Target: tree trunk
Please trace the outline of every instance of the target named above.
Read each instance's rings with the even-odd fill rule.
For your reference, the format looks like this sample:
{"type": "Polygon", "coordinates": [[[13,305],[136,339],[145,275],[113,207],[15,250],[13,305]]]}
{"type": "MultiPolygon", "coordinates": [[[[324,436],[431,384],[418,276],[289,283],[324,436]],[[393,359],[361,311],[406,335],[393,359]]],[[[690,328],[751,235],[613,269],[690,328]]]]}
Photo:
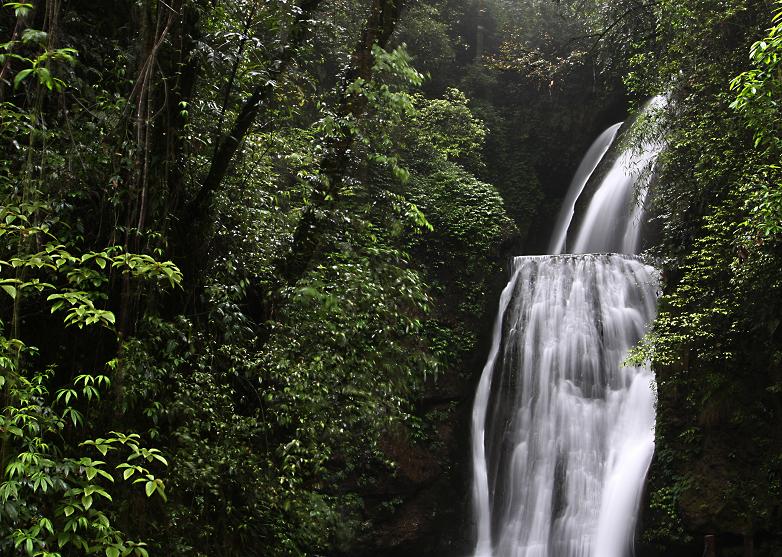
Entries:
{"type": "Polygon", "coordinates": [[[275,83],[287,69],[293,60],[297,50],[305,38],[309,21],[322,0],[303,0],[295,19],[288,31],[288,39],[277,53],[267,72],[267,78],[255,87],[251,94],[244,102],[230,132],[220,139],[214,153],[208,173],[201,188],[193,199],[187,212],[189,217],[201,220],[206,216],[214,193],[220,186],[239,147],[260,113],[264,105],[268,104],[275,91],[275,83]]]}
{"type": "Polygon", "coordinates": [[[717,557],[716,548],[716,536],[712,534],[705,536],[704,541],[705,546],[704,549],[703,557],[717,557]]]}
{"type": "MultiPolygon", "coordinates": [[[[350,153],[355,141],[354,131],[344,128],[326,149],[326,154],[320,163],[321,177],[316,184],[310,203],[306,206],[294,233],[293,245],[287,257],[279,262],[278,273],[283,282],[282,286],[295,284],[306,272],[310,265],[323,229],[323,210],[327,203],[338,198],[350,163],[350,153]]],[[[344,77],[338,117],[360,119],[366,111],[366,98],[355,99],[348,94],[348,87],[358,78],[368,82],[372,79],[374,60],[372,50],[375,45],[385,48],[404,9],[404,0],[374,0],[361,37],[353,53],[351,67],[344,77]]]]}
{"type": "Polygon", "coordinates": [[[754,535],[751,533],[745,533],[743,537],[743,557],[754,557],[754,535]]]}

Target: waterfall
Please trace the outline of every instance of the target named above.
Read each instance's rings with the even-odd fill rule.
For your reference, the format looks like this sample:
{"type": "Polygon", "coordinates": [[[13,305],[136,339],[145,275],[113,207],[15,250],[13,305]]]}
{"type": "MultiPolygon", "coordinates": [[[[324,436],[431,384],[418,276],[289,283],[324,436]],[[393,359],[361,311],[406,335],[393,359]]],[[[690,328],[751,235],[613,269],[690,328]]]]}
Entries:
{"type": "MultiPolygon", "coordinates": [[[[650,165],[660,148],[647,142],[641,148],[622,152],[591,199],[574,244],[579,255],[524,256],[513,259],[512,277],[501,296],[489,357],[479,382],[472,414],[473,493],[477,535],[474,557],[623,557],[630,554],[643,487],[654,449],[655,396],[653,372],[646,366],[630,367],[623,365],[629,349],[639,341],[656,312],[659,278],[656,271],[636,257],[644,196],[649,183],[636,168],[650,165]],[[623,251],[626,255],[582,252],[587,251],[623,251]],[[632,204],[635,189],[639,203],[632,204]]],[[[612,126],[595,142],[579,168],[563,206],[551,246],[556,253],[563,249],[577,199],[616,135],[619,126],[612,126]]]]}
{"type": "Polygon", "coordinates": [[[556,254],[563,253],[565,249],[567,233],[573,218],[576,203],[584,188],[611,145],[614,141],[622,123],[620,122],[610,127],[601,134],[588,150],[576,172],[567,193],[556,222],[553,235],[549,247],[549,253],[556,254]]]}
{"type": "MultiPolygon", "coordinates": [[[[578,231],[572,251],[576,253],[604,252],[637,253],[642,223],[643,208],[647,194],[651,173],[651,165],[659,154],[663,146],[661,141],[647,139],[639,145],[632,146],[623,150],[599,186],[589,204],[578,231]]],[[[641,112],[642,115],[649,115],[664,108],[668,102],[665,96],[658,96],[649,101],[641,112]]]]}

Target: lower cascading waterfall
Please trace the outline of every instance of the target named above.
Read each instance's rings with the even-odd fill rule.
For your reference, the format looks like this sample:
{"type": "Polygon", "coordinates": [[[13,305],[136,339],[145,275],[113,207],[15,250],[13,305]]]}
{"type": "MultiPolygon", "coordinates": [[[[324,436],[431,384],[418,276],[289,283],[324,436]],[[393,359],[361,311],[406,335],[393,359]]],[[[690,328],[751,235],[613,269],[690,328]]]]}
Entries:
{"type": "Polygon", "coordinates": [[[512,278],[502,294],[490,355],[479,384],[473,412],[472,441],[474,471],[473,486],[478,535],[474,557],[622,557],[630,552],[639,504],[646,475],[654,450],[655,395],[653,374],[649,368],[623,366],[628,350],[639,341],[656,312],[659,279],[656,271],[633,256],[597,254],[518,257],[514,260],[512,278]]]}

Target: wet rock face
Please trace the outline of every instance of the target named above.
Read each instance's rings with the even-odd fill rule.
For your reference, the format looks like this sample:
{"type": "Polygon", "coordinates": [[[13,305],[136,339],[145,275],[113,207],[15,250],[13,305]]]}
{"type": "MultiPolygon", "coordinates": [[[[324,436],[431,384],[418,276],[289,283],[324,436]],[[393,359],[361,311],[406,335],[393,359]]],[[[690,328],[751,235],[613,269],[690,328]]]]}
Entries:
{"type": "Polygon", "coordinates": [[[613,124],[624,120],[627,116],[627,99],[621,89],[606,92],[605,96],[582,98],[579,102],[572,99],[576,91],[583,93],[585,84],[573,86],[567,99],[552,99],[553,105],[545,105],[534,108],[536,115],[548,110],[556,115],[540,116],[541,129],[531,135],[524,148],[536,154],[535,174],[539,183],[542,196],[533,213],[523,251],[514,254],[547,254],[555,222],[570,183],[582,157],[592,142],[602,130],[613,124]],[[582,109],[573,114],[573,106],[578,106],[582,109]]]}
{"type": "MultiPolygon", "coordinates": [[[[687,350],[676,365],[659,367],[657,443],[658,451],[652,466],[647,498],[646,512],[639,535],[646,543],[639,557],[698,555],[704,554],[707,536],[712,536],[719,557],[782,556],[782,540],[778,534],[782,516],[782,500],[779,496],[779,467],[775,472],[773,453],[778,455],[782,442],[782,425],[767,404],[768,396],[762,383],[733,378],[723,389],[707,393],[707,379],[714,369],[702,367],[693,350],[687,350]],[[759,408],[767,419],[757,419],[753,409],[759,408]]],[[[756,362],[748,362],[756,372],[762,367],[756,362]]]]}
{"type": "MultiPolygon", "coordinates": [[[[452,464],[459,456],[451,452],[457,444],[451,432],[441,436],[439,431],[432,446],[425,447],[400,438],[388,452],[395,455],[398,466],[394,487],[399,488],[396,494],[399,501],[398,506],[385,516],[379,516],[373,534],[373,547],[367,549],[359,555],[398,557],[413,555],[430,556],[451,554],[456,555],[458,531],[454,531],[454,526],[458,525],[462,518],[461,500],[467,491],[458,479],[459,465],[452,464]]],[[[454,411],[446,413],[453,418],[454,411]]]]}
{"type": "MultiPolygon", "coordinates": [[[[438,378],[437,383],[431,385],[420,405],[421,432],[399,431],[389,435],[383,442],[383,449],[388,458],[396,463],[395,474],[378,486],[374,496],[364,496],[366,517],[371,524],[370,531],[347,555],[351,557],[420,557],[468,554],[472,541],[472,527],[470,523],[470,488],[469,431],[471,407],[477,373],[451,371],[438,378]]],[[[482,348],[471,359],[478,363],[484,356],[482,348]]]]}
{"type": "Polygon", "coordinates": [[[438,402],[431,405],[428,412],[430,430],[424,439],[414,438],[409,431],[400,431],[390,435],[383,441],[383,449],[387,457],[396,463],[395,473],[381,484],[375,486],[373,492],[363,495],[365,516],[370,525],[363,538],[349,551],[344,554],[351,557],[386,557],[456,555],[469,544],[469,535],[465,537],[465,521],[469,490],[467,452],[464,440],[458,438],[457,433],[466,431],[470,399],[454,399],[449,402],[438,402]]]}
{"type": "MultiPolygon", "coordinates": [[[[464,357],[459,365],[443,371],[435,380],[429,382],[417,406],[418,426],[412,430],[398,430],[389,434],[383,441],[383,449],[389,460],[396,463],[394,475],[384,475],[362,496],[367,527],[361,538],[339,556],[346,557],[445,557],[468,555],[474,542],[470,497],[471,469],[469,435],[473,399],[480,373],[488,353],[493,319],[499,295],[507,280],[508,272],[501,269],[487,279],[483,315],[476,315],[469,328],[477,339],[476,348],[464,357]]],[[[518,249],[518,245],[510,241],[496,258],[500,262],[518,249]]],[[[442,320],[456,323],[456,315],[441,315],[442,320]]],[[[454,308],[458,301],[450,300],[446,303],[454,308]]]]}

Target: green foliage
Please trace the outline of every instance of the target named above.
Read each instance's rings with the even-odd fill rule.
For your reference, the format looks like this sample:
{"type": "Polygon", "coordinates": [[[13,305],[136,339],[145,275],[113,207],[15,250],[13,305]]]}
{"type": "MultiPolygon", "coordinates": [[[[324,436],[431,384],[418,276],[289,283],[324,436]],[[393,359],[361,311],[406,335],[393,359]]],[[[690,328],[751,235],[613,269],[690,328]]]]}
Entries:
{"type": "MultiPolygon", "coordinates": [[[[774,484],[779,475],[777,434],[781,422],[774,387],[778,382],[778,315],[782,283],[777,272],[782,261],[776,193],[780,179],[775,124],[767,118],[775,99],[775,78],[765,73],[774,62],[773,28],[764,41],[755,42],[769,15],[751,2],[725,3],[706,1],[693,4],[664,2],[655,7],[660,35],[647,53],[638,56],[633,82],[649,91],[670,91],[672,117],[666,123],[666,144],[653,188],[654,216],[661,226],[662,240],[653,252],[664,266],[667,285],[653,329],[639,350],[640,359],[651,359],[658,376],[657,456],[651,472],[650,516],[644,539],[665,548],[688,542],[707,525],[719,531],[743,535],[764,534],[774,541],[782,534],[777,526],[781,510],[774,484]],[[747,69],[746,51],[751,51],[751,69],[747,69]]],[[[761,549],[769,554],[774,542],[770,541],[761,549]]]]}
{"type": "Polygon", "coordinates": [[[161,412],[155,411],[164,438],[172,440],[173,459],[168,482],[177,500],[171,504],[161,549],[168,552],[243,554],[248,544],[262,546],[266,555],[305,555],[324,551],[350,533],[349,523],[356,508],[354,496],[332,488],[361,475],[366,483],[379,466],[386,471],[386,459],[378,447],[380,436],[390,425],[406,419],[409,408],[408,396],[427,374],[436,372],[435,362],[422,351],[422,320],[428,301],[418,275],[407,268],[402,254],[386,246],[358,223],[333,239],[342,249],[331,254],[298,285],[285,293],[290,299],[269,329],[269,340],[260,345],[243,310],[216,288],[208,327],[201,329],[188,322],[151,324],[143,339],[127,344],[125,355],[133,371],[129,380],[134,386],[128,395],[142,404],[152,392],[163,403],[161,412]],[[196,512],[186,501],[197,501],[196,512]]]}
{"type": "MultiPolygon", "coordinates": [[[[404,46],[388,52],[376,46],[372,50],[374,60],[373,73],[374,79],[368,83],[360,77],[347,87],[348,102],[359,102],[355,97],[367,103],[370,116],[361,122],[355,122],[350,119],[346,122],[334,124],[326,120],[328,127],[336,130],[347,127],[348,133],[357,137],[357,143],[367,149],[367,159],[376,164],[388,167],[396,179],[404,183],[409,177],[407,170],[400,166],[393,150],[393,139],[382,129],[373,128],[372,123],[381,123],[386,126],[394,126],[413,113],[413,100],[408,91],[409,87],[420,86],[424,77],[410,65],[411,59],[404,46]]],[[[336,133],[347,133],[344,130],[336,133]]]]}
{"type": "Polygon", "coordinates": [[[124,469],[123,480],[128,480],[133,476],[127,470],[144,474],[133,483],[145,482],[147,498],[157,492],[165,500],[164,483],[139,462],[148,465],[154,461],[168,465],[157,449],[146,449],[139,445],[140,436],[112,432],[110,437],[81,441],[80,447],[93,446],[100,456],[121,463],[113,466],[106,461],[85,456],[69,457],[64,455],[61,440],[67,429],[84,426],[84,416],[74,405],[81,397],[89,403],[100,401],[100,387],[110,387],[110,379],[105,376],[80,375],[71,386],[59,390],[55,399],[51,398],[47,384],[51,383],[52,371],[32,374],[30,378],[18,374],[14,382],[6,386],[6,397],[10,402],[0,416],[0,428],[5,459],[3,481],[0,485],[0,519],[0,546],[5,551],[18,551],[31,556],[55,557],[76,547],[86,554],[99,553],[147,557],[146,543],[127,540],[124,534],[112,524],[111,494],[120,472],[124,469]],[[108,452],[127,452],[124,458],[108,452]]]}
{"type": "Polygon", "coordinates": [[[463,92],[455,88],[448,88],[443,99],[427,99],[419,94],[414,99],[416,109],[408,124],[411,129],[417,129],[418,133],[409,135],[416,141],[412,148],[417,151],[415,156],[420,158],[421,162],[431,162],[427,155],[458,163],[470,170],[477,170],[481,168],[480,153],[485,141],[487,130],[484,123],[475,116],[468,106],[469,101],[463,92]]]}
{"type": "MultiPolygon", "coordinates": [[[[21,63],[24,67],[16,72],[13,81],[13,88],[17,89],[30,77],[36,78],[38,84],[52,91],[61,92],[67,84],[62,79],[53,75],[53,68],[60,63],[71,65],[75,64],[78,53],[75,49],[66,47],[54,49],[49,46],[49,33],[31,28],[25,28],[18,40],[13,40],[0,44],[0,64],[21,63]],[[14,52],[15,50],[37,48],[44,51],[31,58],[14,52]]],[[[3,4],[3,7],[14,9],[17,18],[25,18],[33,8],[33,4],[12,2],[3,4]]]]}
{"type": "Polygon", "coordinates": [[[481,150],[487,133],[485,125],[469,110],[467,97],[458,89],[449,89],[442,99],[428,99],[420,95],[415,96],[415,112],[398,133],[402,137],[411,138],[400,158],[411,167],[411,178],[407,188],[408,199],[423,212],[433,229],[430,233],[410,235],[408,242],[428,277],[433,291],[439,299],[448,301],[436,305],[436,320],[427,325],[432,341],[449,366],[455,369],[464,369],[467,357],[476,347],[478,330],[485,311],[485,302],[491,278],[501,273],[498,255],[502,245],[516,235],[516,228],[507,215],[503,200],[494,186],[480,181],[468,169],[482,169],[481,150]]]}
{"type": "Polygon", "coordinates": [[[754,43],[750,50],[750,61],[754,67],[750,70],[742,73],[731,82],[731,89],[736,92],[736,98],[730,105],[746,119],[747,124],[754,134],[755,147],[764,151],[772,162],[766,166],[765,170],[759,177],[757,187],[748,192],[746,204],[751,216],[744,224],[749,229],[748,234],[758,233],[767,238],[779,236],[782,232],[782,188],[778,179],[780,167],[777,162],[782,151],[782,129],[779,125],[777,117],[782,90],[782,79],[780,79],[780,58],[782,51],[782,8],[777,7],[773,20],[774,25],[763,39],[754,43]]]}
{"type": "MultiPolygon", "coordinates": [[[[3,396],[0,552],[17,555],[320,555],[348,549],[370,529],[364,494],[377,491],[394,469],[385,440],[416,424],[417,401],[440,378],[465,371],[501,243],[515,232],[496,189],[473,174],[484,169],[481,153],[487,130],[462,92],[448,87],[440,99],[422,94],[423,79],[404,46],[361,45],[366,5],[356,2],[324,5],[299,22],[304,4],[247,2],[99,3],[8,3],[1,18],[17,30],[2,47],[0,123],[0,213],[0,386],[3,396]],[[195,205],[215,156],[257,93],[261,98],[225,175],[201,210],[195,205]],[[297,254],[297,231],[311,211],[319,226],[301,274],[291,279],[283,270],[297,254]],[[371,60],[371,77],[353,78],[349,64],[371,60]],[[466,261],[466,274],[447,276],[447,266],[466,261]]],[[[431,39],[451,59],[449,10],[420,8],[406,35],[420,45],[431,39]],[[438,36],[426,37],[428,23],[437,23],[438,36]]]]}
{"type": "Polygon", "coordinates": [[[164,483],[146,467],[156,461],[166,466],[167,462],[157,449],[142,448],[139,435],[112,432],[110,437],[81,441],[77,447],[64,442],[86,427],[84,405],[80,411],[76,406],[81,399],[88,406],[100,402],[102,389],[107,389],[112,384],[108,376],[81,374],[71,384],[58,390],[54,397],[49,393],[54,374],[52,369],[40,372],[18,367],[35,358],[37,351],[19,340],[2,336],[0,340],[0,362],[3,372],[0,384],[5,405],[0,416],[0,442],[3,471],[0,484],[0,546],[4,551],[24,551],[26,555],[57,556],[73,547],[88,554],[98,553],[146,556],[145,543],[129,541],[112,523],[117,511],[108,504],[114,501],[105,480],[112,484],[124,468],[123,480],[129,480],[136,472],[140,475],[133,483],[144,482],[147,496],[157,493],[165,499],[164,483]],[[66,455],[91,445],[103,457],[113,462],[113,471],[108,470],[109,462],[86,456],[71,457],[66,455]],[[108,453],[127,452],[124,458],[108,453]]]}
{"type": "Polygon", "coordinates": [[[15,301],[29,291],[33,293],[53,292],[46,297],[46,301],[51,302],[51,313],[66,309],[65,324],[82,327],[97,324],[111,328],[116,320],[112,311],[96,308],[94,300],[105,298],[100,292],[109,282],[108,271],[114,271],[133,278],[151,282],[166,282],[173,287],[181,282],[182,274],[172,262],[159,262],[147,255],[124,253],[122,246],[113,246],[99,252],[90,251],[78,256],[72,255],[53,233],[52,226],[45,216],[52,210],[49,206],[39,202],[34,204],[6,205],[0,208],[0,236],[11,242],[18,242],[21,246],[35,239],[42,249],[25,253],[18,251],[16,256],[0,260],[0,271],[8,275],[0,280],[0,286],[15,301]],[[31,273],[37,273],[42,276],[33,278],[31,273]],[[63,284],[59,288],[52,283],[63,284]]]}
{"type": "MultiPolygon", "coordinates": [[[[44,340],[26,325],[26,316],[64,311],[64,321],[47,323],[46,333],[57,335],[72,324],[81,329],[105,328],[113,338],[117,318],[108,303],[113,281],[119,277],[138,284],[178,286],[183,276],[175,265],[114,245],[102,250],[84,249],[61,219],[63,211],[59,200],[46,194],[44,181],[37,181],[35,162],[56,167],[60,159],[37,144],[50,138],[38,108],[26,111],[7,103],[0,106],[0,134],[5,142],[26,153],[24,157],[8,157],[0,175],[0,236],[4,241],[0,254],[0,286],[8,297],[0,307],[0,386],[3,404],[0,420],[0,545],[4,554],[57,556],[75,553],[148,556],[145,542],[132,542],[119,524],[123,499],[131,498],[130,477],[139,474],[132,483],[144,483],[147,497],[156,493],[165,500],[164,486],[151,464],[168,465],[158,450],[141,447],[139,435],[112,432],[108,438],[88,439],[98,428],[91,420],[111,382],[110,377],[81,372],[70,380],[62,359],[41,356],[53,346],[34,347],[28,340],[44,340]],[[29,138],[25,148],[19,146],[25,135],[29,138]],[[97,454],[84,453],[90,445],[97,454]],[[16,172],[23,168],[31,174],[16,172]]],[[[49,90],[61,91],[65,84],[47,70],[55,60],[73,61],[73,49],[47,50],[34,61],[10,53],[4,61],[29,63],[33,65],[16,73],[15,86],[32,74],[49,90]]],[[[28,46],[45,43],[46,34],[26,29],[21,40],[28,46]]]]}
{"type": "Polygon", "coordinates": [[[778,8],[772,20],[775,24],[763,39],[754,43],[750,50],[749,58],[754,68],[741,74],[731,82],[731,88],[737,95],[731,106],[747,118],[748,125],[755,131],[755,146],[762,146],[779,151],[779,131],[775,116],[781,87],[779,79],[780,55],[782,48],[782,25],[778,23],[782,18],[782,11],[778,8]]]}
{"type": "Polygon", "coordinates": [[[452,85],[451,75],[455,70],[457,51],[462,45],[454,44],[452,27],[459,21],[459,14],[455,12],[464,6],[446,6],[444,2],[429,2],[425,3],[415,3],[409,6],[400,22],[397,34],[401,43],[407,45],[408,50],[413,56],[414,66],[427,77],[427,88],[438,92],[452,85]]]}
{"type": "Polygon", "coordinates": [[[427,215],[434,229],[433,233],[414,239],[413,250],[424,263],[437,296],[453,301],[440,307],[438,313],[440,325],[432,325],[434,335],[450,365],[459,368],[477,347],[478,325],[486,311],[485,304],[491,278],[500,275],[499,251],[502,244],[512,238],[516,228],[505,212],[503,201],[494,187],[479,181],[458,166],[446,161],[433,168],[430,175],[414,176],[410,185],[412,199],[427,215]]]}

